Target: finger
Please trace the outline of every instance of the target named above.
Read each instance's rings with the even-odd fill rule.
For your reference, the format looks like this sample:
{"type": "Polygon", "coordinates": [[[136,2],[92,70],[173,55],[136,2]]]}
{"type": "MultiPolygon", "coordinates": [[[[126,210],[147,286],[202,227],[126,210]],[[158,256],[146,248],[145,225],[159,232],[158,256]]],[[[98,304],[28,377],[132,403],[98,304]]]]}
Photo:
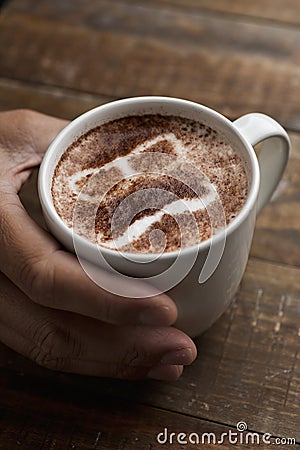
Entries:
{"type": "Polygon", "coordinates": [[[93,319],[66,312],[57,311],[40,306],[32,302],[1,273],[0,278],[1,289],[0,298],[0,339],[7,345],[45,367],[56,370],[100,376],[135,379],[149,377],[157,379],[173,380],[178,378],[182,372],[182,366],[192,363],[196,356],[196,348],[191,339],[178,330],[171,327],[146,327],[136,326],[119,327],[102,323],[93,319]]]}
{"type": "MultiPolygon", "coordinates": [[[[165,294],[157,295],[150,297],[149,287],[143,283],[133,282],[129,279],[127,283],[131,291],[134,286],[141,296],[147,297],[137,299],[115,295],[96,285],[84,272],[75,256],[61,249],[58,243],[47,233],[43,230],[28,216],[17,195],[1,192],[0,197],[0,248],[0,270],[34,301],[45,306],[74,312],[93,317],[106,322],[117,324],[169,325],[175,322],[177,315],[177,309],[173,301],[165,294]]],[[[100,277],[111,277],[108,273],[99,269],[100,277]]],[[[113,286],[118,280],[112,277],[110,282],[113,286]]],[[[126,292],[126,281],[124,281],[124,289],[126,292]]]]}
{"type": "Polygon", "coordinates": [[[196,348],[190,338],[177,329],[170,327],[115,326],[99,322],[95,320],[70,313],[62,313],[68,316],[64,318],[64,324],[66,324],[71,345],[67,345],[63,350],[57,345],[57,358],[48,359],[51,368],[67,371],[120,378],[143,378],[147,377],[156,378],[173,377],[177,378],[180,374],[178,370],[179,366],[192,364],[196,356],[196,348]],[[70,347],[77,350],[70,353],[70,347]]]}

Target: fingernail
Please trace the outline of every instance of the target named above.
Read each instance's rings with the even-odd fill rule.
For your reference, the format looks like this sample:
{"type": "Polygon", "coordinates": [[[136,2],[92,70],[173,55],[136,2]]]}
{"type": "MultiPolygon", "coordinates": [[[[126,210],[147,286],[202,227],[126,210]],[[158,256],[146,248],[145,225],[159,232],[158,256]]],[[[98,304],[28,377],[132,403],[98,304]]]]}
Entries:
{"type": "Polygon", "coordinates": [[[193,349],[189,348],[185,348],[178,350],[169,352],[162,357],[160,362],[164,365],[178,365],[176,364],[184,365],[188,365],[192,363],[194,359],[193,349]]]}
{"type": "Polygon", "coordinates": [[[176,381],[181,375],[183,371],[183,366],[177,365],[172,365],[168,366],[156,366],[151,369],[150,370],[147,375],[148,378],[164,381],[176,381]]]}
{"type": "Polygon", "coordinates": [[[167,306],[162,306],[158,308],[148,308],[148,310],[143,311],[140,315],[140,323],[144,325],[153,326],[167,326],[171,325],[173,321],[171,320],[173,319],[170,308],[167,306]]]}

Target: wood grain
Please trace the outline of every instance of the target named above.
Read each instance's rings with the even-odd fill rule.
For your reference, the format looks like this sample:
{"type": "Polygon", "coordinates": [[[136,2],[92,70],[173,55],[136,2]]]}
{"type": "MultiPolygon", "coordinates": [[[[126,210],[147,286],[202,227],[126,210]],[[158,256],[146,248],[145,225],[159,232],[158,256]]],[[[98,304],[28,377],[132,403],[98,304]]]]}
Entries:
{"type": "MultiPolygon", "coordinates": [[[[30,450],[34,448],[45,449],[66,450],[75,448],[79,450],[106,449],[110,448],[124,450],[151,450],[164,448],[181,449],[186,447],[179,444],[177,438],[179,433],[185,433],[186,437],[181,436],[181,440],[188,439],[191,433],[198,434],[200,441],[200,445],[189,446],[189,448],[200,448],[202,438],[204,446],[209,446],[207,433],[214,433],[217,441],[221,439],[222,433],[235,432],[236,428],[228,427],[189,416],[139,404],[129,404],[95,392],[93,397],[87,393],[83,386],[74,393],[72,389],[58,381],[42,384],[41,380],[17,375],[2,371],[0,375],[1,385],[0,430],[0,449],[7,449],[14,450],[19,448],[30,450]],[[168,441],[164,446],[157,441],[158,434],[164,432],[165,427],[168,433],[160,438],[161,443],[167,435],[168,441]],[[25,415],[23,404],[27,405],[25,415]],[[6,447],[2,446],[5,441],[6,447]]],[[[215,448],[226,449],[232,448],[225,436],[223,445],[215,445],[215,448]]],[[[249,444],[235,445],[237,449],[252,449],[251,440],[249,444]]],[[[289,450],[300,448],[296,445],[290,445],[289,450]]]]}
{"type": "MultiPolygon", "coordinates": [[[[235,0],[214,0],[213,2],[209,0],[150,0],[118,0],[113,2],[123,9],[133,7],[146,7],[150,9],[158,9],[164,12],[178,7],[185,12],[190,11],[194,13],[199,13],[208,12],[213,14],[220,13],[228,16],[233,15],[237,15],[239,20],[245,19],[259,21],[275,21],[281,24],[300,24],[300,6],[298,0],[252,0],[251,2],[235,0]]],[[[50,18],[66,21],[74,20],[77,15],[77,21],[84,22],[88,18],[97,15],[99,8],[102,10],[105,1],[97,2],[82,0],[65,0],[64,3],[48,0],[40,2],[33,0],[14,0],[7,3],[6,10],[11,13],[30,12],[38,16],[46,15],[50,18]],[[76,12],[81,10],[81,19],[76,12]]],[[[108,16],[105,21],[109,20],[108,16]]]]}
{"type": "MultiPolygon", "coordinates": [[[[128,3],[103,1],[97,2],[93,14],[91,4],[87,8],[85,2],[68,0],[62,3],[46,1],[31,3],[36,6],[27,11],[5,9],[0,28],[0,73],[3,77],[76,90],[116,98],[135,95],[154,94],[170,95],[187,98],[206,104],[233,118],[250,111],[259,110],[272,115],[291,129],[298,130],[300,126],[299,71],[299,54],[300,31],[296,29],[259,23],[238,22],[232,18],[217,16],[210,16],[172,9],[161,9],[128,3]]],[[[30,5],[32,0],[26,0],[25,5],[30,5]]]]}
{"type": "MultiPolygon", "coordinates": [[[[230,0],[216,0],[212,1],[208,0],[155,0],[150,3],[156,3],[160,7],[172,7],[176,6],[186,10],[190,8],[194,11],[199,12],[206,11],[212,13],[220,13],[223,15],[237,15],[239,20],[243,18],[259,20],[267,20],[290,24],[300,24],[300,5],[298,0],[254,0],[250,1],[230,0]]],[[[140,3],[140,1],[138,0],[135,2],[140,3]]]]}
{"type": "Polygon", "coordinates": [[[5,110],[21,108],[27,108],[36,110],[54,116],[67,119],[72,119],[92,108],[112,100],[114,98],[97,95],[92,95],[78,91],[67,89],[52,87],[13,80],[0,78],[0,110],[5,110]]]}

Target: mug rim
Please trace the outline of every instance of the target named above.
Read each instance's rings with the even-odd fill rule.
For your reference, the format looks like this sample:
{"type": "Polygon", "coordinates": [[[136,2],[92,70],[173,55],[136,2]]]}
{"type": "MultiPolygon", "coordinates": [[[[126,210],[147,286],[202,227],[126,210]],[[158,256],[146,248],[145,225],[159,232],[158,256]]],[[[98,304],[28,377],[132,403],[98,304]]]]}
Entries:
{"type": "MultiPolygon", "coordinates": [[[[248,217],[250,211],[256,204],[259,188],[260,177],[259,164],[254,149],[231,120],[211,108],[199,103],[180,98],[164,96],[138,96],[111,101],[93,108],[78,116],[62,129],[50,144],[45,153],[39,170],[38,179],[38,192],[43,212],[47,214],[50,218],[72,242],[75,251],[74,241],[80,244],[80,248],[90,249],[91,251],[100,250],[104,255],[116,257],[118,255],[129,259],[133,257],[136,262],[147,262],[147,259],[167,259],[176,257],[180,254],[184,255],[186,253],[204,251],[216,244],[237,229],[242,222],[248,217]],[[204,113],[206,117],[211,116],[218,121],[226,125],[234,134],[238,136],[240,142],[247,151],[250,162],[250,166],[251,180],[248,179],[249,189],[246,200],[241,209],[225,228],[220,230],[214,235],[209,238],[194,245],[169,252],[157,253],[144,253],[120,252],[116,250],[109,249],[80,236],[67,226],[56,210],[52,200],[51,189],[50,187],[53,173],[49,181],[49,173],[48,166],[57,154],[60,142],[69,134],[77,128],[82,122],[87,123],[89,119],[100,111],[126,104],[148,103],[149,102],[180,105],[184,108],[195,108],[204,113]]],[[[78,133],[78,137],[86,132],[95,127],[89,127],[86,131],[78,133]]],[[[125,113],[119,117],[126,117],[125,113]]],[[[67,148],[61,154],[61,156],[67,148]]]]}

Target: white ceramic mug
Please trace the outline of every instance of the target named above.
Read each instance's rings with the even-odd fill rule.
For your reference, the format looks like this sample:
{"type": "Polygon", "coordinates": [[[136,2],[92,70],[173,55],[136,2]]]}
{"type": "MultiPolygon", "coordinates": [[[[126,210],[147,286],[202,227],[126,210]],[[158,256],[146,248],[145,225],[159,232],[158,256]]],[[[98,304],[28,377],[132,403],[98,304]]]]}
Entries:
{"type": "Polygon", "coordinates": [[[39,174],[39,195],[43,211],[48,228],[65,247],[75,252],[83,268],[94,281],[106,289],[121,295],[140,297],[122,290],[122,279],[136,278],[145,280],[162,291],[167,291],[176,303],[178,308],[178,319],[175,325],[193,337],[200,334],[213,324],[224,311],[236,293],[246,267],[254,229],[256,215],[268,201],[281,178],[288,160],[290,145],[289,137],[283,128],[273,119],[263,114],[257,113],[248,114],[232,122],[217,112],[202,105],[176,98],[151,96],[125,99],[106,104],[91,110],[72,121],[55,139],[49,147],[42,162],[39,174]],[[145,114],[156,114],[180,116],[204,123],[224,135],[241,157],[245,165],[248,177],[249,191],[246,201],[240,212],[223,231],[193,247],[183,249],[177,252],[163,253],[154,257],[150,254],[126,254],[100,247],[93,243],[79,236],[66,226],[55,210],[52,199],[51,190],[52,179],[56,165],[64,152],[77,138],[89,130],[106,122],[126,116],[145,114]],[[98,266],[118,275],[119,283],[108,286],[102,285],[101,272],[97,268],[98,266]],[[252,146],[262,141],[264,142],[258,159],[252,146]]]}

